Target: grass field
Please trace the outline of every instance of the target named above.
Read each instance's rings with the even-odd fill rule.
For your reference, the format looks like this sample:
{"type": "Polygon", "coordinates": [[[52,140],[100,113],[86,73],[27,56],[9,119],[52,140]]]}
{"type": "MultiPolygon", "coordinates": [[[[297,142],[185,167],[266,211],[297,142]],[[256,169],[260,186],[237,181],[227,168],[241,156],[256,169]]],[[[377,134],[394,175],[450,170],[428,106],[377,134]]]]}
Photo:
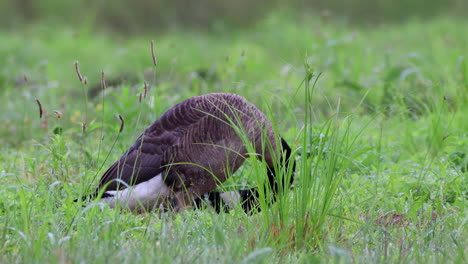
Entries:
{"type": "MultiPolygon", "coordinates": [[[[468,248],[467,202],[468,198],[468,21],[442,17],[429,21],[412,21],[405,24],[363,28],[317,20],[296,22],[286,15],[277,14],[269,17],[251,29],[225,32],[221,30],[208,33],[182,32],[128,37],[95,31],[90,27],[68,28],[40,25],[0,33],[0,94],[2,99],[0,121],[0,263],[225,263],[351,263],[466,263],[468,248]],[[114,210],[96,201],[84,207],[72,201],[96,185],[99,175],[129,147],[143,130],[169,107],[186,98],[208,92],[230,92],[240,94],[271,116],[276,128],[293,147],[298,165],[294,187],[280,196],[277,203],[256,215],[246,215],[240,208],[219,216],[212,210],[188,210],[178,214],[156,212],[136,215],[130,212],[114,210]],[[87,78],[88,84],[79,83],[73,62],[78,60],[81,72],[87,78]],[[150,52],[150,42],[154,39],[158,64],[154,68],[150,52]],[[145,80],[150,84],[148,97],[139,102],[145,80]],[[125,128],[120,134],[117,113],[125,117],[125,128]],[[100,89],[101,70],[109,87],[102,93],[100,89]],[[41,102],[43,114],[40,120],[37,99],[41,102]],[[83,133],[82,122],[88,125],[83,133]]],[[[252,184],[261,180],[262,170],[254,160],[249,160],[227,185],[252,184]]]]}

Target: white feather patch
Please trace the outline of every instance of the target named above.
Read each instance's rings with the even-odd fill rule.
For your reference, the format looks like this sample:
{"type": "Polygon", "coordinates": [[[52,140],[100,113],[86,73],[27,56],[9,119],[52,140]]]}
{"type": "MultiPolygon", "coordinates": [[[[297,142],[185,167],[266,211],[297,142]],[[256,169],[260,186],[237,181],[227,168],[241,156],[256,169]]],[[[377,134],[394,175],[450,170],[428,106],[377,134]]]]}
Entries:
{"type": "Polygon", "coordinates": [[[223,200],[231,209],[235,208],[235,206],[241,202],[241,198],[239,192],[237,191],[232,191],[228,192],[224,192],[220,194],[220,195],[223,200]]]}
{"type": "Polygon", "coordinates": [[[138,207],[142,207],[150,209],[161,202],[165,198],[169,196],[171,192],[169,188],[164,182],[162,178],[162,174],[157,175],[149,180],[119,191],[106,191],[106,194],[110,194],[113,197],[107,197],[100,199],[109,204],[111,208],[115,208],[117,202],[131,210],[132,210],[138,207]]]}

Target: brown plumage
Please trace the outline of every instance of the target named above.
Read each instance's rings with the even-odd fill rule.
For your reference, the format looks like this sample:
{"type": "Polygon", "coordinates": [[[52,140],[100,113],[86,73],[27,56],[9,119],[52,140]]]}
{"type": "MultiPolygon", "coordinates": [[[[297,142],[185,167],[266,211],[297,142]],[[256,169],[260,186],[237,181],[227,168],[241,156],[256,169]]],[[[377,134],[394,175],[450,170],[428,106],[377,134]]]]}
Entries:
{"type": "MultiPolygon", "coordinates": [[[[127,207],[134,209],[136,205],[123,196],[130,196],[130,190],[135,186],[134,191],[143,193],[139,196],[137,194],[138,203],[144,207],[160,206],[165,199],[175,199],[176,210],[186,206],[202,195],[211,192],[231,174],[241,166],[248,154],[246,143],[251,142],[254,151],[266,162],[272,174],[275,160],[279,153],[275,143],[280,141],[289,158],[290,150],[285,141],[275,137],[271,124],[263,113],[242,97],[234,94],[220,93],[214,93],[190,98],[176,105],[165,112],[159,119],[149,126],[125,154],[108,169],[101,178],[95,195],[103,191],[102,199],[114,206],[117,198],[121,203],[128,202],[127,207]],[[143,187],[145,183],[151,183],[151,188],[143,187]],[[128,192],[122,193],[125,188],[128,192]],[[160,177],[159,181],[154,179],[160,177]]],[[[269,179],[272,189],[276,186],[274,176],[270,174],[269,179]]],[[[251,193],[247,196],[256,196],[251,193]]]]}

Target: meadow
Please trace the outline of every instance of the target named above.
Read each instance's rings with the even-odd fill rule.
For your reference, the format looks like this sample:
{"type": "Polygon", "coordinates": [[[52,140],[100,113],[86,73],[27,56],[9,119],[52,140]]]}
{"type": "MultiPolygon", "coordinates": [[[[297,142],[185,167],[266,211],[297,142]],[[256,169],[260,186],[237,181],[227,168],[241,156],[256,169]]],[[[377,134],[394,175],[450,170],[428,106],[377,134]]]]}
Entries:
{"type": "MultiPolygon", "coordinates": [[[[468,248],[467,202],[468,194],[468,20],[444,17],[371,27],[354,26],[324,19],[294,19],[286,14],[271,15],[248,29],[214,29],[210,32],[184,31],[126,36],[97,30],[87,25],[73,28],[40,24],[22,28],[20,32],[4,29],[0,34],[0,145],[0,263],[342,263],[466,263],[468,248]],[[260,214],[247,215],[239,208],[219,215],[211,209],[187,210],[177,214],[155,212],[139,214],[113,209],[97,201],[86,204],[72,202],[94,188],[102,172],[131,145],[142,131],[172,105],[186,98],[210,92],[229,92],[242,95],[269,115],[277,131],[292,145],[297,166],[294,185],[280,194],[276,203],[270,206],[262,202],[260,214]],[[149,40],[154,40],[157,65],[153,66],[149,40]],[[78,80],[74,64],[76,60],[87,83],[78,80]],[[119,118],[118,113],[126,120],[122,132],[119,118]],[[143,98],[145,80],[148,84],[148,95],[143,98]],[[102,71],[106,82],[106,89],[101,88],[102,71]]],[[[223,188],[261,184],[265,169],[255,159],[250,159],[223,188]]],[[[291,177],[291,171],[283,171],[283,177],[291,177]]]]}

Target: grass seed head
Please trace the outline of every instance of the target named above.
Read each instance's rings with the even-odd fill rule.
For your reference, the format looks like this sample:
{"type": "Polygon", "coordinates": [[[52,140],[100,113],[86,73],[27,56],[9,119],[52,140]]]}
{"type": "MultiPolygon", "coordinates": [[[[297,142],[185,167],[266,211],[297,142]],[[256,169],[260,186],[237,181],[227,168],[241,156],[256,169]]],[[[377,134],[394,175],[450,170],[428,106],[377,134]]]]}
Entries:
{"type": "Polygon", "coordinates": [[[101,89],[104,90],[106,89],[105,75],[103,70],[101,73],[101,89]]]}
{"type": "Polygon", "coordinates": [[[35,100],[38,105],[39,109],[39,117],[42,118],[43,114],[43,110],[42,105],[39,99],[37,97],[35,100]]]}
{"type": "Polygon", "coordinates": [[[125,121],[122,115],[118,114],[118,117],[121,123],[120,126],[119,133],[121,133],[124,129],[125,121]]]}
{"type": "Polygon", "coordinates": [[[157,61],[154,50],[154,40],[151,40],[151,53],[154,66],[158,65],[157,64],[157,61]]]}
{"type": "Polygon", "coordinates": [[[83,77],[80,71],[79,64],[79,62],[77,61],[74,62],[76,72],[79,80],[81,82],[83,82],[83,77]]]}

